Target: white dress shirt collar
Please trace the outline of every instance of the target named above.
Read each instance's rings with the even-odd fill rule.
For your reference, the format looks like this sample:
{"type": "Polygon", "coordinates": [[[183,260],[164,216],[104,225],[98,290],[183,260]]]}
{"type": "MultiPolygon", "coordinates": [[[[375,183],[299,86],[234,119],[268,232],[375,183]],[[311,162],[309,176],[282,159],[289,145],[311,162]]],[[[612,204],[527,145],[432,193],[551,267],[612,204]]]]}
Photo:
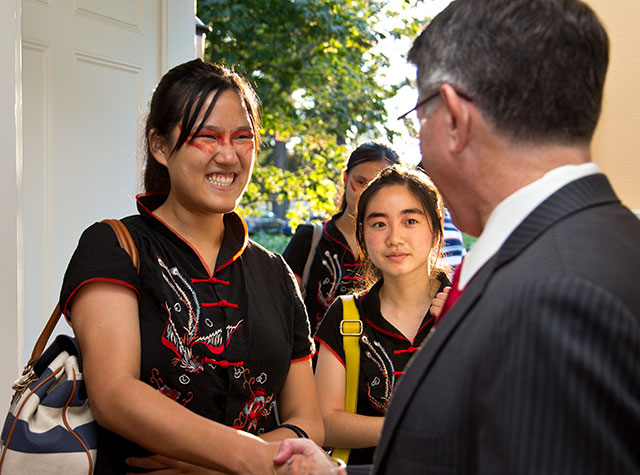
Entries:
{"type": "Polygon", "coordinates": [[[496,206],[490,215],[481,234],[471,249],[464,258],[458,282],[458,288],[463,289],[481,268],[502,246],[507,239],[521,222],[539,205],[555,192],[569,183],[585,176],[598,173],[600,168],[594,163],[590,162],[583,164],[562,166],[549,171],[542,178],[523,187],[513,193],[496,206]]]}

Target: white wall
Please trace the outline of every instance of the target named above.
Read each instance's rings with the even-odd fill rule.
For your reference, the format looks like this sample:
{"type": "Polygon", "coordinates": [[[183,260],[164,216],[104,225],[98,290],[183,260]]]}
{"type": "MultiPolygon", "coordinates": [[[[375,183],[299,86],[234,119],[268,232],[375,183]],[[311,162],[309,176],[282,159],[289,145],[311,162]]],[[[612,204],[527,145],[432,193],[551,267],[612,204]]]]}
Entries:
{"type": "Polygon", "coordinates": [[[21,97],[20,68],[20,0],[3,0],[0,4],[0,142],[3,151],[0,161],[0,262],[4,263],[0,285],[0,300],[3,304],[0,325],[0,405],[5,401],[5,397],[10,391],[11,384],[18,376],[22,358],[19,348],[19,333],[21,309],[21,226],[20,222],[21,148],[21,97]]]}

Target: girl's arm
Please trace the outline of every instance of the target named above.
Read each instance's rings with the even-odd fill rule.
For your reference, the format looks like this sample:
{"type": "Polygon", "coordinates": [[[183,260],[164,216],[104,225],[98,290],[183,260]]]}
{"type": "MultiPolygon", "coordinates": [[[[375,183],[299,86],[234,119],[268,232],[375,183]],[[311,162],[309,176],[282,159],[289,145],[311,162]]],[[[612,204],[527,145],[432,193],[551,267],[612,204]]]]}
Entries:
{"type": "Polygon", "coordinates": [[[318,345],[318,359],[315,376],[319,402],[325,429],[325,446],[345,448],[361,448],[377,446],[383,426],[384,417],[359,415],[345,412],[345,385],[346,371],[339,359],[328,349],[318,345]]]}
{"type": "Polygon", "coordinates": [[[141,351],[137,297],[129,288],[98,281],[82,287],[72,301],[72,324],[82,352],[84,375],[89,399],[95,419],[102,426],[157,454],[218,470],[237,473],[274,473],[272,459],[277,449],[256,437],[209,420],[192,412],[139,380],[140,356],[141,351]]]}
{"type": "MultiPolygon", "coordinates": [[[[322,418],[318,403],[312,367],[310,358],[298,361],[292,362],[284,385],[278,397],[278,407],[281,423],[286,423],[298,426],[308,434],[310,439],[318,444],[322,444],[324,439],[324,431],[322,418]]],[[[269,441],[277,441],[298,436],[289,428],[280,428],[260,436],[263,439],[269,441]]]]}

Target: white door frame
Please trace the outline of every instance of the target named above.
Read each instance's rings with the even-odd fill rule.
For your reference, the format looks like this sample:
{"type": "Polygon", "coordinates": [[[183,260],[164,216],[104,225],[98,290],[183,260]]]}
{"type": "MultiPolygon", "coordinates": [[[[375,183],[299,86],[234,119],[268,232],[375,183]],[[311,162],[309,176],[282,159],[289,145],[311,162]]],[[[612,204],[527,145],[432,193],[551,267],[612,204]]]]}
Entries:
{"type": "Polygon", "coordinates": [[[0,4],[0,142],[4,151],[0,167],[0,192],[2,197],[0,207],[0,260],[5,268],[0,287],[0,299],[3,303],[3,313],[0,323],[0,404],[7,399],[11,391],[11,385],[21,370],[22,352],[22,226],[21,198],[22,136],[21,69],[21,0],[4,0],[0,4]]]}

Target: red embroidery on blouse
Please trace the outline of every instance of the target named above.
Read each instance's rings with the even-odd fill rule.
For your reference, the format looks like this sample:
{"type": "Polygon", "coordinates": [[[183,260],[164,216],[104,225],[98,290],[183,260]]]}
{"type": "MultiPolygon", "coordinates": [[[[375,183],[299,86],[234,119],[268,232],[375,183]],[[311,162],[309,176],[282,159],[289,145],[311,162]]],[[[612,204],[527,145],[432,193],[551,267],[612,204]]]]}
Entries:
{"type": "Polygon", "coordinates": [[[177,268],[169,268],[160,257],[156,257],[163,277],[168,286],[173,291],[178,302],[171,308],[165,303],[163,307],[167,313],[168,317],[162,337],[162,344],[173,351],[177,356],[171,361],[174,366],[178,365],[185,370],[196,374],[202,371],[207,363],[215,364],[216,360],[207,355],[199,356],[193,354],[193,347],[197,344],[203,344],[212,355],[220,355],[228,345],[235,331],[242,326],[243,320],[223,328],[219,328],[205,335],[199,335],[200,321],[202,317],[200,310],[202,306],[229,306],[237,308],[237,305],[225,301],[221,301],[213,304],[199,304],[194,291],[187,280],[182,276],[177,268]],[[182,315],[175,322],[173,313],[182,315]]]}
{"type": "Polygon", "coordinates": [[[247,431],[256,430],[258,425],[259,420],[270,415],[273,408],[274,394],[268,395],[263,387],[254,387],[255,383],[264,384],[267,379],[266,373],[262,373],[259,377],[247,377],[251,371],[246,367],[237,377],[242,377],[244,380],[242,387],[249,390],[249,395],[243,405],[240,413],[233,423],[234,428],[247,431]]]}
{"type": "Polygon", "coordinates": [[[151,372],[152,375],[149,381],[156,386],[156,389],[161,393],[186,407],[186,406],[193,398],[193,391],[187,391],[187,396],[181,399],[181,392],[175,389],[171,388],[164,384],[163,379],[159,376],[159,372],[157,368],[153,368],[151,372]]]}

